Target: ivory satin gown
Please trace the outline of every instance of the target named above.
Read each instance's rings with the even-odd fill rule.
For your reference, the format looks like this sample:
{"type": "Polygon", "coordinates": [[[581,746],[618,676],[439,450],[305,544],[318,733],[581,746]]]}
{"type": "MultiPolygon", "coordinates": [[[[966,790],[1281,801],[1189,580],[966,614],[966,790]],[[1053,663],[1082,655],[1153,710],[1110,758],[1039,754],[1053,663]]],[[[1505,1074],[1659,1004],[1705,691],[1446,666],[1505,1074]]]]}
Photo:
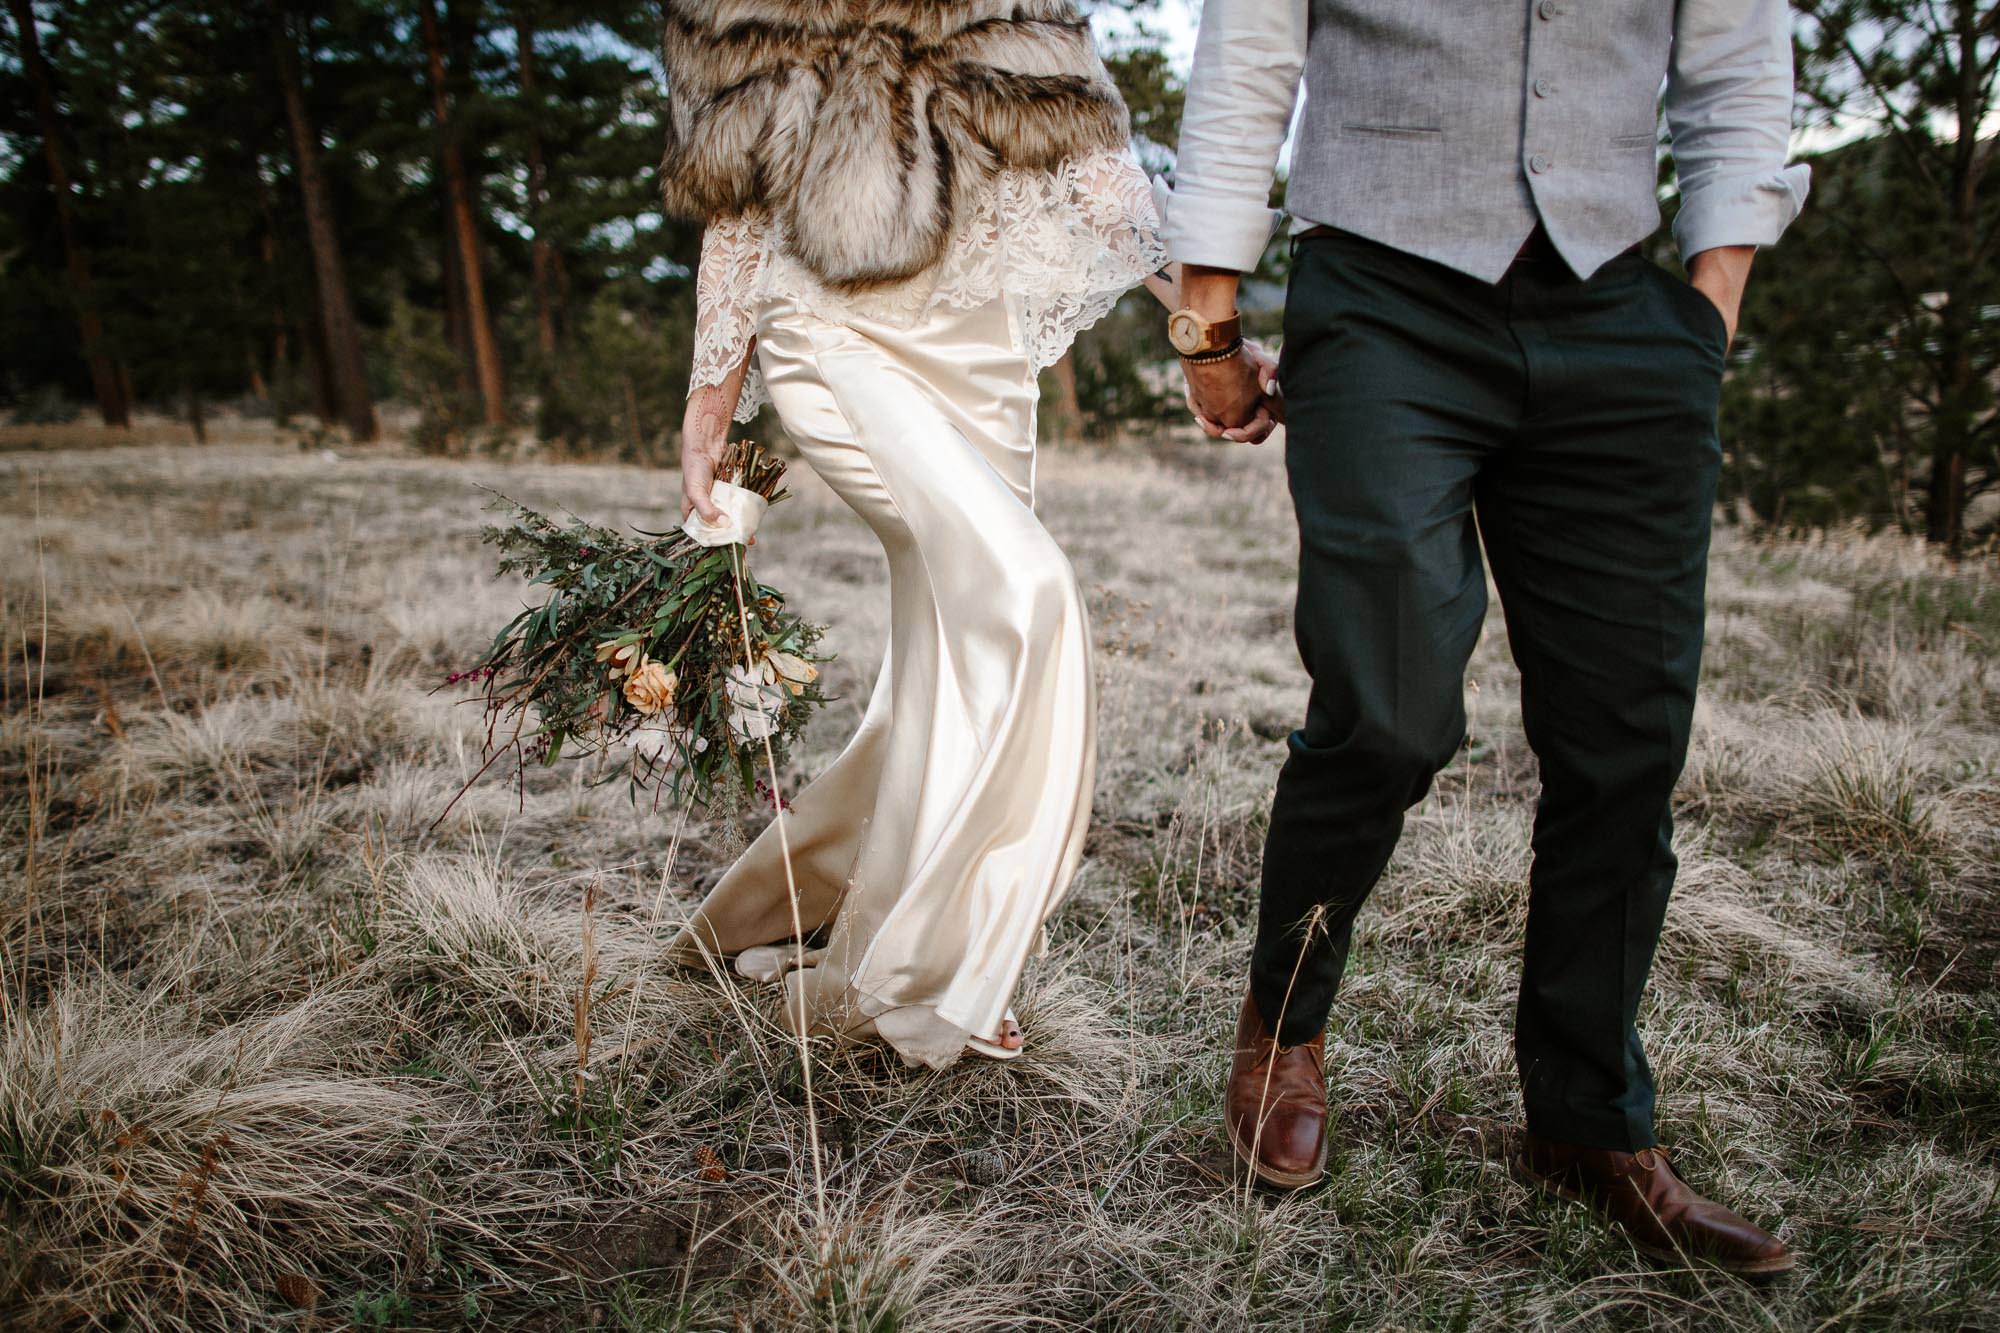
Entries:
{"type": "MultiPolygon", "coordinates": [[[[798,295],[799,282],[759,282],[752,308],[761,385],[803,458],[874,531],[889,562],[890,642],[860,728],[840,757],[804,789],[757,839],[703,901],[671,947],[683,963],[794,938],[784,856],[787,841],[805,932],[825,931],[824,950],[784,978],[784,1017],[795,1023],[802,993],[809,1031],[886,1042],[910,1062],[942,1067],[999,1030],[1021,973],[1077,869],[1092,799],[1095,736],[1091,641],[1083,597],[1067,559],[1034,513],[1037,371],[1049,325],[1032,300],[1003,289],[976,303],[932,300],[868,311],[798,295]]],[[[1151,269],[1117,276],[1121,291],[1151,269]]],[[[1135,246],[1129,265],[1156,258],[1135,246]]]]}

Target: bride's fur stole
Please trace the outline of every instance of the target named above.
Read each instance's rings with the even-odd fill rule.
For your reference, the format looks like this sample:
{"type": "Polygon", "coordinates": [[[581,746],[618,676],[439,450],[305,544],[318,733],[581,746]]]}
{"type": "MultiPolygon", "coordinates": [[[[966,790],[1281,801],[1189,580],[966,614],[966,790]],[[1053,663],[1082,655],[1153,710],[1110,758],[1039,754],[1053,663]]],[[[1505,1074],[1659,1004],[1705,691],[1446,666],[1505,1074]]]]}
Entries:
{"type": "Polygon", "coordinates": [[[955,211],[1002,168],[1048,169],[1086,151],[1123,146],[1129,139],[1128,115],[1094,51],[1087,26],[1070,0],[666,0],[667,145],[660,174],[667,211],[701,221],[763,207],[782,220],[792,253],[820,280],[849,291],[906,278],[937,263],[948,247],[955,211]]]}

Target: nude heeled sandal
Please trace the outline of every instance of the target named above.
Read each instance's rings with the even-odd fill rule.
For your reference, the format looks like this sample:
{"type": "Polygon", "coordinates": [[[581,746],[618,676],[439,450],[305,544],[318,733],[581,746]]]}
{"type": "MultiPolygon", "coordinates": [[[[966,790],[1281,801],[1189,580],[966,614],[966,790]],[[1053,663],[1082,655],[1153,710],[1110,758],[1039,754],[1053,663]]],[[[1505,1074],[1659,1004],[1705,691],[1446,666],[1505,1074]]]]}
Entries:
{"type": "Polygon", "coordinates": [[[735,957],[734,968],[739,975],[753,981],[764,982],[776,982],[787,973],[801,967],[810,968],[817,964],[825,954],[825,948],[806,949],[801,960],[799,951],[794,945],[758,946],[743,950],[735,957]]]}
{"type": "MultiPolygon", "coordinates": [[[[968,1037],[966,1043],[968,1050],[986,1058],[1002,1061],[1018,1058],[1025,1051],[1025,1043],[1020,1047],[1008,1048],[988,1039],[979,1037],[968,1037]]],[[[1018,1027],[1018,1020],[1010,1007],[1003,1015],[1003,1023],[1018,1027]]]]}

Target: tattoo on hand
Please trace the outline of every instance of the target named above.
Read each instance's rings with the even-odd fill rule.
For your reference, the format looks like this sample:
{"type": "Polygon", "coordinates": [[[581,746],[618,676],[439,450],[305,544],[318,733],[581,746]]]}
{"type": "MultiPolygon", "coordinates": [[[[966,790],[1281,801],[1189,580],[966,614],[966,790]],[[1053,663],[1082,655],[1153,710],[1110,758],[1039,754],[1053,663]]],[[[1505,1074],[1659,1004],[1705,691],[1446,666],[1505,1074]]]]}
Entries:
{"type": "Polygon", "coordinates": [[[721,427],[720,412],[711,406],[700,411],[697,418],[697,426],[700,437],[705,441],[713,438],[714,434],[721,427]]]}

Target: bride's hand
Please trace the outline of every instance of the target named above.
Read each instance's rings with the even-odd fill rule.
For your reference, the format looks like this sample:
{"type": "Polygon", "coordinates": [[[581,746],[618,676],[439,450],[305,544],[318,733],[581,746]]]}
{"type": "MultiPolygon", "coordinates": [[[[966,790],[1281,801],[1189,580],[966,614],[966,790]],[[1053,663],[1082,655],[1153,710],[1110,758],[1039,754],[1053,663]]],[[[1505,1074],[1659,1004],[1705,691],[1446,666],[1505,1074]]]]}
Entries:
{"type": "Polygon", "coordinates": [[[682,499],[681,515],[684,520],[693,511],[710,523],[722,523],[726,517],[712,502],[712,488],[726,447],[731,413],[728,385],[712,385],[695,389],[688,398],[681,441],[682,499]]]}
{"type": "Polygon", "coordinates": [[[1257,340],[1245,340],[1245,355],[1255,370],[1258,381],[1265,394],[1265,408],[1277,422],[1282,423],[1285,418],[1282,390],[1278,380],[1278,358],[1257,340]]]}

